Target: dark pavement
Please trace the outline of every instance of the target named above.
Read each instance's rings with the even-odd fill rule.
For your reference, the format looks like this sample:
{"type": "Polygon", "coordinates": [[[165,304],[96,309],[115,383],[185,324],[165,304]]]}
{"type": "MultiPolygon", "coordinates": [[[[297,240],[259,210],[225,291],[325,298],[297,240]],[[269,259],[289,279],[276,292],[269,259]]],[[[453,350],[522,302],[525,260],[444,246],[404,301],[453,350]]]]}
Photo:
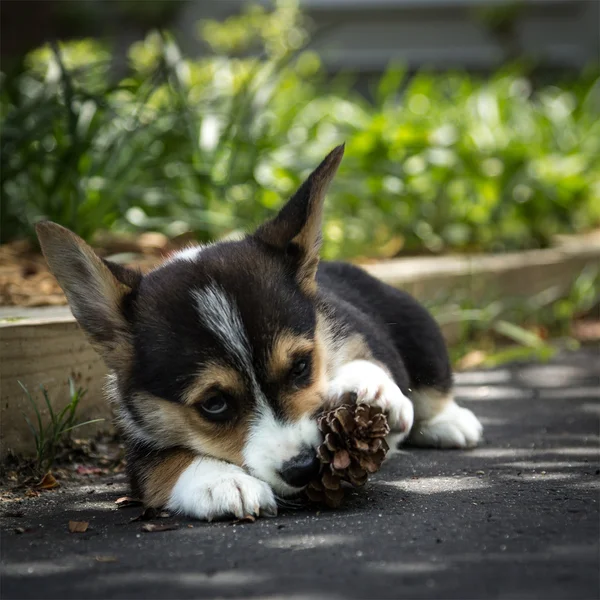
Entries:
{"type": "Polygon", "coordinates": [[[529,365],[466,373],[459,376],[458,398],[481,418],[485,428],[485,444],[472,451],[403,450],[387,462],[381,472],[338,511],[291,512],[252,524],[204,523],[170,518],[158,522],[179,524],[178,530],[144,533],[139,522],[129,522],[141,509],[116,509],[113,501],[125,492],[123,482],[104,482],[73,490],[57,490],[4,509],[1,544],[2,563],[1,598],[201,598],[205,597],[306,598],[489,598],[592,599],[600,597],[599,440],[600,394],[600,356],[596,350],[565,355],[546,365],[529,365]],[[90,521],[89,530],[83,534],[68,534],[68,520],[90,521]],[[24,511],[23,517],[5,516],[18,509],[24,511]],[[19,527],[32,530],[21,534],[14,532],[19,527]]]}

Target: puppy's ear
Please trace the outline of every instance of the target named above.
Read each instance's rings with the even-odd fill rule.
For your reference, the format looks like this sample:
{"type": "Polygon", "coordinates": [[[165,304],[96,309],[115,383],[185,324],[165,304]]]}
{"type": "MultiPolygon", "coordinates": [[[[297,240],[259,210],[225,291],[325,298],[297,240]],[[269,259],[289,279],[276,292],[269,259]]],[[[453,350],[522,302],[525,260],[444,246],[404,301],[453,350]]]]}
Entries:
{"type": "Polygon", "coordinates": [[[344,144],[334,149],[308,177],[293,196],[273,219],[260,226],[254,235],[267,244],[284,252],[295,260],[298,280],[301,286],[309,293],[315,289],[315,276],[318,264],[322,236],[321,232],[323,205],[326,191],[338,168],[344,153],[344,144]]]}
{"type": "Polygon", "coordinates": [[[70,231],[52,222],[41,222],[36,225],[36,230],[41,247],[50,269],[58,281],[65,293],[74,316],[96,349],[104,359],[108,367],[117,371],[126,368],[131,359],[132,349],[130,326],[125,315],[126,305],[125,299],[136,290],[142,277],[140,273],[104,261],[81,239],[70,231]]]}

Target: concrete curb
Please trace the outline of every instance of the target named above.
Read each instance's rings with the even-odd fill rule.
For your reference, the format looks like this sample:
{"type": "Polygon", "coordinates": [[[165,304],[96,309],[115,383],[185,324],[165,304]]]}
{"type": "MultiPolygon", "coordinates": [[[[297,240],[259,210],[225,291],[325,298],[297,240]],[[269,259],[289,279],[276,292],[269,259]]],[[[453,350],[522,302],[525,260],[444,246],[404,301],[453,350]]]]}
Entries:
{"type": "MultiPolygon", "coordinates": [[[[79,415],[81,421],[96,418],[106,418],[105,423],[80,431],[84,435],[95,429],[110,429],[110,409],[103,395],[105,367],[75,322],[68,307],[20,308],[0,308],[0,420],[1,424],[0,461],[10,453],[29,455],[34,451],[33,439],[22,413],[33,416],[33,412],[19,385],[19,379],[40,401],[39,386],[44,385],[48,391],[55,410],[59,410],[69,401],[67,379],[71,377],[88,392],[80,404],[79,415]]],[[[577,274],[587,265],[600,265],[600,239],[572,240],[558,248],[497,255],[452,256],[399,259],[363,266],[369,273],[390,284],[405,289],[423,301],[456,290],[466,290],[475,302],[493,294],[500,296],[530,296],[555,286],[566,289],[577,274]]],[[[459,328],[452,324],[442,328],[450,345],[457,340],[459,328]]]]}

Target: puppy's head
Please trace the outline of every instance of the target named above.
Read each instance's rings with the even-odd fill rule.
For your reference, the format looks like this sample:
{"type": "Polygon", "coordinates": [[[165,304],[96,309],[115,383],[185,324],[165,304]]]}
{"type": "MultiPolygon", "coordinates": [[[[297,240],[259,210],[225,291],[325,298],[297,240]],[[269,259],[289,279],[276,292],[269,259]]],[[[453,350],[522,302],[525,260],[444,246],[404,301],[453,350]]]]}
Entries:
{"type": "Polygon", "coordinates": [[[314,417],[326,394],[326,346],[316,305],[316,274],[320,246],[322,209],[325,192],[344,154],[342,145],[329,154],[276,216],[242,241],[224,242],[179,252],[146,276],[102,260],[77,236],[56,224],[44,222],[37,225],[38,236],[49,266],[65,292],[76,319],[111,370],[121,423],[128,438],[160,448],[183,447],[245,467],[250,473],[267,482],[282,496],[302,489],[318,467],[314,450],[320,439],[314,417]]]}

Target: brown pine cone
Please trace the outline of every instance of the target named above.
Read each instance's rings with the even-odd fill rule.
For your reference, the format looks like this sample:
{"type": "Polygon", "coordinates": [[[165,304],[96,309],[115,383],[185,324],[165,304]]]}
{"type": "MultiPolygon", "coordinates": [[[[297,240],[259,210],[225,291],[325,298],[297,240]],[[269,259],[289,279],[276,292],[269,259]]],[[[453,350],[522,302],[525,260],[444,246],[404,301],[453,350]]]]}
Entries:
{"type": "Polygon", "coordinates": [[[346,404],[321,415],[317,421],[325,441],[317,448],[317,454],[321,462],[321,469],[318,478],[311,482],[305,491],[310,500],[332,507],[339,507],[345,494],[341,481],[346,481],[356,487],[364,485],[369,475],[379,470],[389,448],[384,438],[390,432],[386,417],[380,408],[363,404],[356,405],[346,404]]]}

